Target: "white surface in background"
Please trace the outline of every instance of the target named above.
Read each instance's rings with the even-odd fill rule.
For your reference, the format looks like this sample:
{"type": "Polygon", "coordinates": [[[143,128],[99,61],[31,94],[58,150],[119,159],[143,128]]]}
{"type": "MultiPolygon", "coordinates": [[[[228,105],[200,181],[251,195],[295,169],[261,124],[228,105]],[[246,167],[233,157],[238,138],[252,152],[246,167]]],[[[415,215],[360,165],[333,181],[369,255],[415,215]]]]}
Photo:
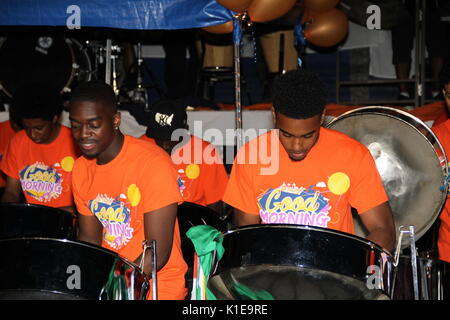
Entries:
{"type": "MultiPolygon", "coordinates": [[[[213,141],[211,134],[220,134],[223,138],[224,145],[234,146],[234,140],[229,136],[235,128],[235,111],[188,111],[188,123],[191,133],[200,137],[219,146],[223,144],[213,141]],[[228,134],[229,139],[226,138],[228,134]],[[212,129],[216,130],[210,131],[212,129]]],[[[274,127],[271,110],[255,110],[253,111],[243,111],[242,116],[243,130],[255,129],[257,134],[261,134],[274,127]]],[[[120,110],[122,119],[120,127],[121,132],[135,137],[139,137],[146,133],[146,127],[139,124],[133,116],[128,111],[120,110]]],[[[64,111],[61,117],[61,123],[70,128],[69,113],[64,111]]],[[[8,112],[0,112],[0,122],[8,120],[8,112]]],[[[330,121],[333,117],[327,117],[324,121],[330,121]]]]}

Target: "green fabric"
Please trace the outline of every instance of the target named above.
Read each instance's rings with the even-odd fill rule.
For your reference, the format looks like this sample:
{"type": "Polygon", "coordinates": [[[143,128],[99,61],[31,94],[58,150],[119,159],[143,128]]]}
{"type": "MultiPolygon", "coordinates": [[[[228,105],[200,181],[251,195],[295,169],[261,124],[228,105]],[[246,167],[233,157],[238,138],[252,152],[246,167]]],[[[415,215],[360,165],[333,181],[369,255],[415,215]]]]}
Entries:
{"type": "Polygon", "coordinates": [[[239,294],[243,296],[245,296],[252,300],[274,300],[274,297],[268,292],[264,290],[256,291],[257,290],[254,291],[248,287],[243,284],[237,282],[234,286],[235,291],[239,294]]]}
{"type": "Polygon", "coordinates": [[[122,295],[120,300],[128,300],[128,294],[125,276],[125,272],[124,271],[128,268],[124,267],[124,263],[120,259],[116,258],[111,269],[108,277],[108,281],[103,288],[100,299],[103,300],[118,300],[120,294],[122,295]]]}
{"type": "MultiPolygon", "coordinates": [[[[216,262],[220,261],[224,253],[224,248],[222,244],[223,240],[222,233],[216,229],[208,225],[200,225],[191,227],[186,233],[187,237],[192,241],[196,252],[199,259],[200,264],[207,279],[208,279],[210,275],[213,262],[214,252],[216,252],[216,262]]],[[[206,286],[206,295],[208,300],[216,300],[215,296],[206,286]]]]}

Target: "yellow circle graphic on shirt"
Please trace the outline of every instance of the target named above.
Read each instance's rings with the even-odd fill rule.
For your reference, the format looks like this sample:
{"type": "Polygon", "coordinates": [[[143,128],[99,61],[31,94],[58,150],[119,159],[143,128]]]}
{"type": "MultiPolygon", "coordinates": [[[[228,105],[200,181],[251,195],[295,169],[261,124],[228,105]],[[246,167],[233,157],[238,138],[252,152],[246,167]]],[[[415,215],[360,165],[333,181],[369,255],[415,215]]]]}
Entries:
{"type": "Polygon", "coordinates": [[[129,186],[127,190],[127,196],[132,206],[137,206],[139,203],[141,199],[141,193],[138,187],[134,184],[133,184],[129,186]]]}
{"type": "Polygon", "coordinates": [[[69,156],[68,156],[64,158],[63,158],[61,162],[61,166],[65,172],[71,172],[73,170],[74,162],[75,161],[73,157],[69,156]]]}
{"type": "Polygon", "coordinates": [[[185,172],[187,177],[190,179],[197,179],[200,174],[200,167],[196,164],[189,164],[186,168],[185,172]]]}
{"type": "Polygon", "coordinates": [[[332,174],[329,178],[327,184],[329,189],[333,194],[340,195],[344,194],[349,189],[350,185],[350,180],[348,176],[344,173],[340,172],[332,174]]]}

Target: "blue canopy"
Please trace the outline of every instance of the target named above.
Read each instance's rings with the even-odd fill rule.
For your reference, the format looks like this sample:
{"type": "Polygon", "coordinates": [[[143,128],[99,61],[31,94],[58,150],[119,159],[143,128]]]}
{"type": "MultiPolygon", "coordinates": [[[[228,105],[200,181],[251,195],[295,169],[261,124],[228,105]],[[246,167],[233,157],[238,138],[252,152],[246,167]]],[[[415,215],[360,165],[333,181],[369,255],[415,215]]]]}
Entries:
{"type": "Polygon", "coordinates": [[[80,27],[105,27],[127,29],[152,30],[157,29],[174,29],[197,28],[225,23],[232,19],[233,12],[223,7],[214,0],[91,0],[0,0],[0,25],[7,26],[66,26],[67,22],[75,12],[80,12],[80,27]]]}

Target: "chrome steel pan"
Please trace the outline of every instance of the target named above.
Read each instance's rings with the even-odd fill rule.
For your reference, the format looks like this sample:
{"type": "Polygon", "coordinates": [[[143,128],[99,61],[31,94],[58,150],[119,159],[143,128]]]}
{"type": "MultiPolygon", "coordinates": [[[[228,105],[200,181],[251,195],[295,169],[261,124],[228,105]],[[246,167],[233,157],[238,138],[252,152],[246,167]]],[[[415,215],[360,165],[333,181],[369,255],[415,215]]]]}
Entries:
{"type": "MultiPolygon", "coordinates": [[[[417,241],[430,228],[438,216],[446,198],[446,185],[447,167],[442,165],[439,156],[445,158],[445,153],[438,140],[429,127],[419,119],[406,112],[387,107],[363,107],[346,113],[331,121],[327,127],[344,133],[365,145],[370,151],[375,161],[389,199],[390,205],[393,211],[397,232],[397,240],[399,236],[399,226],[415,225],[415,236],[417,241]]],[[[357,235],[364,237],[367,233],[360,221],[359,217],[355,215],[355,231],[357,235]]],[[[409,240],[406,236],[402,242],[402,248],[409,246],[409,240]]]]}

